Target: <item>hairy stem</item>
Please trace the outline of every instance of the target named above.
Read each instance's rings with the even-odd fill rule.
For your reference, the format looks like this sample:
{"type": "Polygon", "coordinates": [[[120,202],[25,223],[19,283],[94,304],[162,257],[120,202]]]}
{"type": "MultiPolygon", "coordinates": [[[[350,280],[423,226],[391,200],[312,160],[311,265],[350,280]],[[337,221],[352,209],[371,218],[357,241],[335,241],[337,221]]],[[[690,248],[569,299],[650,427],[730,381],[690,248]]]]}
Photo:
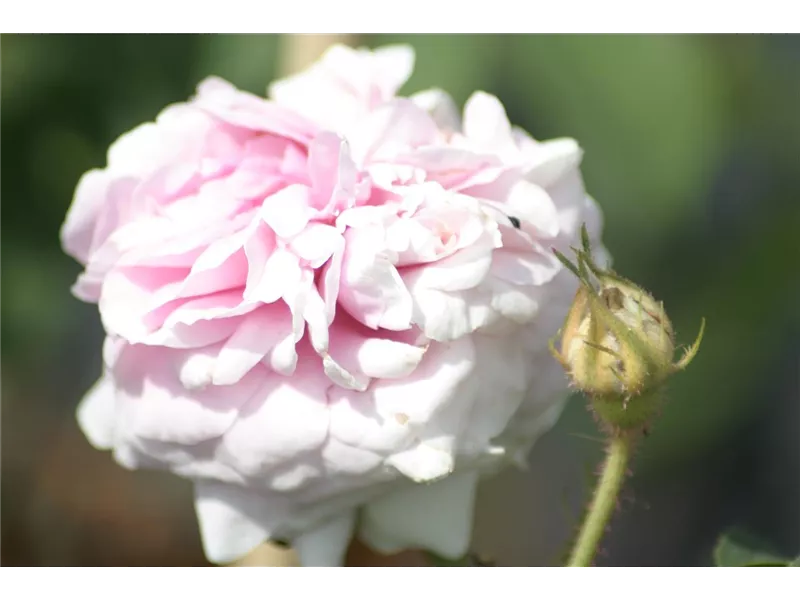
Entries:
{"type": "Polygon", "coordinates": [[[631,436],[627,434],[618,434],[611,438],[606,459],[592,501],[567,565],[571,567],[582,567],[591,566],[599,545],[611,516],[617,504],[617,499],[625,477],[632,448],[631,436]]]}

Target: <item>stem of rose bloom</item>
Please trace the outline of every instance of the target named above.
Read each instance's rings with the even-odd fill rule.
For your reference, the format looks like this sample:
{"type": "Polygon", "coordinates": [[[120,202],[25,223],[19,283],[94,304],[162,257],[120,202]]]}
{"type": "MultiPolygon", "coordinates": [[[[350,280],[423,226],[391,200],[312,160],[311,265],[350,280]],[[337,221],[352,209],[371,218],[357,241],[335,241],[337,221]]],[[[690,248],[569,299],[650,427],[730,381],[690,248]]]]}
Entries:
{"type": "MultiPolygon", "coordinates": [[[[345,566],[350,567],[421,567],[434,566],[429,558],[424,552],[415,550],[401,552],[393,555],[384,555],[373,551],[358,540],[354,538],[348,549],[345,566]]],[[[264,542],[246,556],[230,565],[237,567],[258,566],[265,567],[294,567],[301,566],[296,553],[293,549],[269,542],[264,542]]]]}
{"type": "Polygon", "coordinates": [[[616,506],[619,493],[626,475],[627,467],[632,451],[633,442],[630,434],[621,433],[610,438],[606,459],[594,495],[568,562],[567,567],[587,567],[591,565],[611,516],[616,506]]]}
{"type": "Polygon", "coordinates": [[[290,548],[269,542],[264,542],[246,556],[234,562],[229,566],[240,567],[258,566],[261,567],[294,567],[299,566],[299,561],[295,552],[290,548]]]}

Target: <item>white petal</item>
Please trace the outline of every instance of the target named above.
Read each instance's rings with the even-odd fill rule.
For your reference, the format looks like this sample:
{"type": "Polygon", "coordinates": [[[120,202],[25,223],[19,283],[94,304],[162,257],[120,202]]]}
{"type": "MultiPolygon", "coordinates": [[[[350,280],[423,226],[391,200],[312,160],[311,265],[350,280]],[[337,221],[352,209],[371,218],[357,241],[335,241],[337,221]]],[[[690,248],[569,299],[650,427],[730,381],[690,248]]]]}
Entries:
{"type": "Polygon", "coordinates": [[[555,205],[549,194],[541,187],[527,181],[522,180],[513,187],[506,202],[501,205],[508,215],[519,218],[522,222],[523,229],[529,224],[542,234],[549,237],[555,237],[559,232],[559,216],[555,205]]]}
{"type": "Polygon", "coordinates": [[[113,445],[114,431],[114,415],[115,401],[114,394],[115,390],[113,380],[109,376],[103,375],[88,392],[79,405],[77,411],[77,420],[84,434],[92,445],[96,448],[104,450],[110,449],[113,445]]]}
{"type": "Polygon", "coordinates": [[[259,215],[280,238],[289,238],[302,232],[314,211],[308,206],[309,189],[305,186],[297,184],[293,184],[266,198],[260,208],[259,215]]]}
{"type": "Polygon", "coordinates": [[[488,244],[477,245],[465,248],[449,257],[413,270],[411,274],[403,273],[402,277],[412,294],[419,288],[436,289],[447,292],[456,292],[475,287],[486,277],[492,265],[492,248],[488,244]]]}
{"type": "Polygon", "coordinates": [[[300,562],[302,567],[330,567],[343,566],[345,556],[355,525],[355,511],[349,511],[344,514],[316,528],[306,532],[293,540],[292,545],[299,557],[300,562]]]}
{"type": "Polygon", "coordinates": [[[422,288],[414,292],[414,315],[413,322],[421,328],[426,337],[438,341],[447,341],[457,339],[474,331],[476,326],[472,322],[469,307],[461,295],[426,289],[422,288]]]}
{"type": "Polygon", "coordinates": [[[359,349],[357,357],[361,369],[367,376],[377,378],[400,378],[408,376],[419,364],[426,352],[427,346],[421,347],[385,339],[368,338],[359,349]]]}
{"type": "Polygon", "coordinates": [[[501,155],[506,154],[515,154],[517,150],[512,138],[511,127],[505,110],[498,98],[485,92],[477,91],[467,100],[464,109],[464,118],[463,131],[467,138],[501,155]]]}
{"type": "Polygon", "coordinates": [[[244,556],[270,537],[272,527],[280,516],[280,512],[273,510],[274,516],[268,518],[270,510],[264,498],[243,488],[209,481],[199,481],[195,487],[195,504],[204,552],[209,561],[213,563],[229,563],[244,556]]]}
{"type": "Polygon", "coordinates": [[[327,307],[324,300],[320,295],[310,273],[304,274],[308,280],[304,283],[305,289],[302,294],[302,316],[307,325],[310,340],[314,349],[319,353],[327,352],[329,345],[329,337],[327,307]]]}
{"type": "Polygon", "coordinates": [[[372,51],[373,75],[380,89],[387,98],[392,96],[408,79],[412,73],[415,61],[415,54],[412,46],[404,44],[391,44],[372,51]]]}
{"type": "Polygon", "coordinates": [[[495,253],[492,265],[493,273],[496,278],[516,286],[541,286],[552,280],[563,268],[561,264],[553,254],[541,251],[537,248],[532,248],[530,252],[516,252],[512,250],[502,250],[495,253]]]}
{"type": "Polygon", "coordinates": [[[466,554],[469,548],[471,536],[475,495],[478,477],[474,471],[448,477],[442,481],[426,485],[417,485],[389,495],[367,505],[363,511],[359,535],[364,541],[378,551],[392,553],[408,548],[423,547],[442,557],[456,559],[466,554]]]}
{"type": "Polygon", "coordinates": [[[274,375],[262,379],[262,385],[250,402],[239,411],[238,417],[225,433],[217,450],[217,457],[233,466],[242,474],[255,479],[262,479],[274,469],[286,465],[295,465],[308,459],[324,445],[328,432],[330,416],[326,401],[326,393],[331,383],[311,360],[306,359],[300,361],[293,377],[274,375]]]}
{"type": "Polygon", "coordinates": [[[280,342],[292,333],[291,315],[287,307],[282,303],[261,307],[246,317],[221,349],[213,369],[213,384],[218,385],[229,385],[237,382],[258,363],[280,342]]]}
{"type": "Polygon", "coordinates": [[[409,328],[412,310],[412,298],[397,270],[384,252],[383,229],[377,227],[348,231],[347,242],[340,277],[339,304],[355,318],[374,330],[380,327],[392,330],[404,330],[409,328]]]}
{"type": "Polygon", "coordinates": [[[368,388],[370,381],[369,377],[358,374],[354,375],[348,371],[334,360],[326,353],[323,357],[323,368],[326,375],[335,383],[344,388],[362,392],[368,388]]]}
{"type": "Polygon", "coordinates": [[[302,273],[296,256],[285,249],[276,249],[265,262],[259,279],[248,292],[248,301],[258,301],[268,304],[274,302],[283,295],[293,292],[300,281],[302,273]]]}
{"type": "Polygon", "coordinates": [[[452,452],[435,446],[423,441],[412,449],[391,456],[386,462],[414,481],[420,483],[431,482],[451,474],[454,468],[454,460],[452,452]]]}
{"type": "Polygon", "coordinates": [[[574,139],[568,138],[560,138],[532,144],[526,150],[526,157],[531,163],[526,174],[526,179],[543,187],[550,187],[570,171],[577,170],[582,158],[583,151],[574,139]]]}
{"type": "Polygon", "coordinates": [[[455,103],[450,95],[438,88],[434,88],[413,94],[410,98],[414,103],[424,109],[432,116],[439,127],[445,130],[460,131],[461,127],[461,121],[459,113],[455,103]]]}
{"type": "Polygon", "coordinates": [[[278,373],[289,376],[293,374],[296,368],[298,358],[296,348],[296,337],[292,331],[287,336],[277,343],[268,356],[262,362],[278,373]]]}

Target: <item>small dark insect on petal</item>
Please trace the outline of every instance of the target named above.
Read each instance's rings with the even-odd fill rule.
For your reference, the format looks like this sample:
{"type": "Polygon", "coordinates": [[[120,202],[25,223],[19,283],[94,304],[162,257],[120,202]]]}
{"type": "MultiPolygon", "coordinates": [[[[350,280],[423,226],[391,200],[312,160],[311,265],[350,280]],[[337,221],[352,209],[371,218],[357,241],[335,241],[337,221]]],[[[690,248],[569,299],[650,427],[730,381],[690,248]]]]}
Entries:
{"type": "Polygon", "coordinates": [[[520,220],[516,217],[512,216],[508,216],[508,218],[514,228],[519,229],[521,228],[521,224],[520,220]]]}

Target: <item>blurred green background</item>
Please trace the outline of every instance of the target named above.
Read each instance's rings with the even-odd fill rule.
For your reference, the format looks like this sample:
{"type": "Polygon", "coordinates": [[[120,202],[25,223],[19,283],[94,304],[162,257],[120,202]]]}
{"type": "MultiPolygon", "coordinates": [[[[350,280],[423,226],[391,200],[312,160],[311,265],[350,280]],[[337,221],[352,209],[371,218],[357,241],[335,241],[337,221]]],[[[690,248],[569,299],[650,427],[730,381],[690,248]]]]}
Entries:
{"type": "MultiPolygon", "coordinates": [[[[460,104],[477,88],[494,93],[505,103],[511,120],[539,138],[574,136],[586,150],[583,169],[588,190],[604,208],[606,239],[617,268],[663,300],[683,343],[691,342],[704,315],[709,323],[699,358],[671,384],[669,401],[639,455],[599,561],[603,565],[704,565],[719,534],[734,525],[751,531],[780,554],[800,554],[800,168],[800,36],[414,36],[361,36],[365,46],[407,41],[417,50],[417,68],[404,93],[435,86],[448,90],[460,104]]],[[[128,472],[89,446],[75,425],[74,410],[81,396],[99,375],[102,334],[95,306],[82,304],[69,294],[80,267],[60,250],[58,232],[81,173],[105,163],[105,150],[118,135],[153,117],[166,104],[187,99],[200,79],[213,73],[260,95],[275,72],[282,39],[275,36],[3,36],[0,40],[2,171],[2,564],[9,565],[204,565],[187,482],[161,473],[128,472]]],[[[592,419],[576,397],[557,427],[536,446],[528,473],[506,473],[482,486],[474,546],[504,565],[556,565],[576,525],[603,448],[592,419]]]]}

